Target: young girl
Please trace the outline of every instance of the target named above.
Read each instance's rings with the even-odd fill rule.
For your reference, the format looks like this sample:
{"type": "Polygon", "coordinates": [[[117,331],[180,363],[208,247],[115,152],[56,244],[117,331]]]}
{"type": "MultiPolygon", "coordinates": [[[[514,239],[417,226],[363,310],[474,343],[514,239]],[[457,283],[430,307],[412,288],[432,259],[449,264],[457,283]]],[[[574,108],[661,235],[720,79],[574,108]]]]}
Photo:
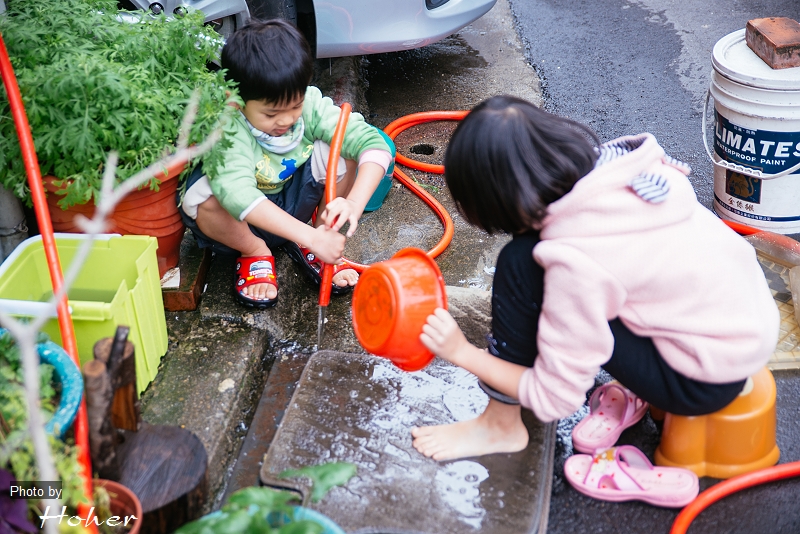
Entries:
{"type": "MultiPolygon", "coordinates": [[[[634,422],[644,414],[642,400],[675,415],[702,415],[720,410],[742,392],[746,379],[765,365],[777,343],[780,317],[753,248],[698,202],[687,176],[690,167],[667,156],[651,134],[623,137],[594,148],[588,138],[598,139],[587,127],[542,111],[530,103],[510,96],[496,96],[478,105],[455,130],[445,156],[446,180],[456,204],[469,222],[489,232],[501,231],[514,235],[498,257],[492,296],[492,329],[487,350],[470,345],[449,313],[441,308],[429,317],[420,339],[433,353],[475,374],[491,400],[479,418],[455,424],[412,429],[414,448],[437,461],[524,449],[529,438],[520,416],[520,403],[545,423],[570,415],[582,405],[601,367],[622,384],[616,386],[632,404],[626,417],[634,422]]],[[[609,437],[585,431],[585,450],[609,437]]]]}

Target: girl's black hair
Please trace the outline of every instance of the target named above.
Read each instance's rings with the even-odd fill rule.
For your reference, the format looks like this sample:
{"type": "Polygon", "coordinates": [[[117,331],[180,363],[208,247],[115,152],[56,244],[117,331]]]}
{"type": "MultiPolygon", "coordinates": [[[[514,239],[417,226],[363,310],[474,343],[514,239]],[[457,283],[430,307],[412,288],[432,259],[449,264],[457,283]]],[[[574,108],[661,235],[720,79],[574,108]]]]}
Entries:
{"type": "Polygon", "coordinates": [[[495,96],[477,105],[458,126],[452,136],[444,157],[445,179],[458,209],[470,223],[490,233],[497,231],[514,234],[522,233],[538,226],[546,214],[547,206],[567,194],[576,182],[593,169],[597,155],[587,136],[599,145],[598,137],[587,127],[574,121],[551,114],[522,99],[510,96],[495,96]]]}
{"type": "Polygon", "coordinates": [[[293,25],[282,19],[263,20],[253,20],[237,31],[228,39],[222,50],[221,59],[221,67],[226,70],[226,79],[237,82],[240,96],[244,101],[253,100],[265,101],[282,105],[290,102],[299,96],[304,95],[313,75],[313,60],[309,45],[304,37],[293,25]]]}

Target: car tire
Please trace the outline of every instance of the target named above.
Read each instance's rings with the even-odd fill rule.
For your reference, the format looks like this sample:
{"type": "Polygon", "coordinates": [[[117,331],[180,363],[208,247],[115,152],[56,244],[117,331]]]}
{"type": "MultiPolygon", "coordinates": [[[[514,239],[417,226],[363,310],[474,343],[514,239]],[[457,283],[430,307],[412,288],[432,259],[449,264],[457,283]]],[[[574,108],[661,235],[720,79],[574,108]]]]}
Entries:
{"type": "Polygon", "coordinates": [[[297,24],[297,10],[295,0],[247,0],[251,18],[264,20],[274,18],[281,18],[297,24]]]}

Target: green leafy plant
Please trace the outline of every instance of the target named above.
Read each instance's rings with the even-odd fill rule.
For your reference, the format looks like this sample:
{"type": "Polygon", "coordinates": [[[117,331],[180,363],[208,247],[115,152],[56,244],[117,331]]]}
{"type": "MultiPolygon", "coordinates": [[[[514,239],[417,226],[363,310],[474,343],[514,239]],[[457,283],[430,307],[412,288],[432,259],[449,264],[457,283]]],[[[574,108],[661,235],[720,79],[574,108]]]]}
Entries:
{"type": "MultiPolygon", "coordinates": [[[[317,522],[309,519],[295,520],[294,516],[296,508],[293,504],[297,499],[296,495],[288,491],[262,487],[248,487],[240,490],[232,494],[227,503],[221,510],[181,527],[176,534],[319,534],[323,532],[323,526],[317,522]]],[[[284,471],[278,477],[287,478],[302,476],[309,478],[312,483],[311,502],[318,502],[334,486],[344,485],[356,472],[356,465],[344,462],[335,462],[284,471]]]]}
{"type": "MultiPolygon", "coordinates": [[[[119,13],[116,0],[85,0],[70,2],[59,0],[9,0],[7,13],[0,16],[0,28],[18,80],[43,175],[53,175],[67,188],[59,204],[63,207],[98,199],[105,156],[111,149],[119,152],[118,183],[160,159],[166,147],[174,145],[184,111],[193,91],[199,91],[199,108],[189,138],[191,144],[206,138],[224,116],[234,109],[228,105],[234,86],[224,80],[223,71],[208,70],[207,64],[215,58],[221,45],[220,36],[204,24],[202,12],[196,11],[171,19],[142,12],[119,13]]],[[[0,92],[0,183],[20,198],[30,201],[26,173],[21,159],[18,141],[5,92],[0,92]]],[[[202,158],[205,166],[214,167],[221,164],[220,151],[228,145],[224,139],[202,158]]],[[[154,179],[147,185],[156,190],[159,180],[154,179]]]]}

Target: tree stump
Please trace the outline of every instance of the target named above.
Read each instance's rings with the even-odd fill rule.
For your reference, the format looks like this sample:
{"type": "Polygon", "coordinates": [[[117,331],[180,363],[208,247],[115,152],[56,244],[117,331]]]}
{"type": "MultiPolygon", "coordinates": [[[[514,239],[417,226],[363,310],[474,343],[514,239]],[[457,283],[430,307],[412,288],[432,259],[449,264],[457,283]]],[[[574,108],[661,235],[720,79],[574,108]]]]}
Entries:
{"type": "Polygon", "coordinates": [[[123,431],[124,442],[117,449],[121,462],[119,482],[132,490],[140,499],[143,511],[142,532],[153,533],[171,533],[184,524],[201,516],[207,490],[206,476],[207,468],[207,456],[204,446],[192,432],[175,426],[152,425],[144,423],[138,432],[123,431]]]}
{"type": "Polygon", "coordinates": [[[133,491],[141,502],[144,515],[142,519],[142,531],[151,534],[169,534],[184,524],[201,516],[207,492],[207,455],[203,444],[192,432],[175,426],[151,425],[141,421],[140,406],[136,386],[134,347],[127,339],[127,327],[120,326],[114,338],[103,338],[94,345],[95,360],[85,363],[84,368],[92,463],[103,478],[116,481],[133,491]]]}

